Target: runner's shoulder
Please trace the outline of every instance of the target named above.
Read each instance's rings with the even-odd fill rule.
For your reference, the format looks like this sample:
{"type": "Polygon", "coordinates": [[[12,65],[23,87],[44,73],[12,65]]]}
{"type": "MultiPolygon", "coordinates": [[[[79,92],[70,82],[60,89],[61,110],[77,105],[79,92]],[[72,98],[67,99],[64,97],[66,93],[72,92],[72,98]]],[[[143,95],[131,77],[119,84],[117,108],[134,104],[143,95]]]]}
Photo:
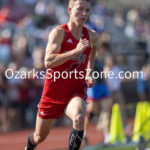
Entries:
{"type": "Polygon", "coordinates": [[[98,36],[95,30],[88,28],[87,27],[91,40],[92,38],[92,42],[94,40],[95,41],[98,37],[98,36]]]}
{"type": "Polygon", "coordinates": [[[64,39],[65,31],[61,25],[59,26],[58,26],[51,30],[50,34],[49,35],[50,38],[52,36],[59,40],[61,39],[62,41],[64,39]]]}

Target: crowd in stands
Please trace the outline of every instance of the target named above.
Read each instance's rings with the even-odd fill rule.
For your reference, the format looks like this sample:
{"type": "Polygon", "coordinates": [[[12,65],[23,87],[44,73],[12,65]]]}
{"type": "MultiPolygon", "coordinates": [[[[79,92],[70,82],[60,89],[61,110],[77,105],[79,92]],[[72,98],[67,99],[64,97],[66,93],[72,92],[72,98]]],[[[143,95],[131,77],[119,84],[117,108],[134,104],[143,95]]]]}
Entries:
{"type": "MultiPolygon", "coordinates": [[[[44,80],[36,78],[33,79],[32,75],[27,80],[26,78],[22,79],[6,78],[6,73],[9,77],[12,75],[12,71],[6,71],[9,69],[13,70],[14,76],[18,73],[14,71],[20,71],[33,72],[33,68],[37,71],[45,71],[44,62],[45,47],[48,39],[49,32],[56,26],[67,22],[69,16],[67,12],[67,0],[25,0],[21,1],[17,0],[1,0],[0,3],[0,132],[5,132],[11,130],[20,129],[33,126],[35,121],[37,108],[36,106],[40,99],[44,80]]],[[[150,9],[138,8],[111,9],[107,7],[106,1],[100,0],[98,1],[92,0],[92,7],[91,14],[87,23],[87,25],[96,31],[104,42],[108,42],[111,46],[111,50],[116,59],[116,62],[122,70],[140,70],[144,64],[150,62],[150,16],[149,18],[150,9]]],[[[150,77],[146,78],[147,82],[150,77]]]]}

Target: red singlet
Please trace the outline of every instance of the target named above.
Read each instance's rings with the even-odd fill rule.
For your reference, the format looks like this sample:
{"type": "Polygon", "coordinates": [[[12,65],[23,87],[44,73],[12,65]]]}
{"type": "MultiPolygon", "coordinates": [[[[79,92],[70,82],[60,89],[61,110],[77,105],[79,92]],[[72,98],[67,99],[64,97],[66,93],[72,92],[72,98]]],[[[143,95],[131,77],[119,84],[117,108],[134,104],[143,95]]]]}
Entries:
{"type": "MultiPolygon", "coordinates": [[[[66,106],[69,103],[70,99],[76,96],[80,96],[82,99],[86,100],[87,96],[86,94],[87,86],[85,82],[86,70],[90,52],[91,52],[91,47],[88,47],[83,53],[78,55],[74,57],[70,60],[59,66],[51,69],[46,73],[45,78],[44,88],[43,90],[42,97],[38,106],[39,108],[38,113],[41,118],[43,118],[48,119],[46,118],[56,119],[60,117],[63,113],[66,106]],[[55,81],[54,80],[54,74],[58,75],[57,71],[59,72],[60,76],[60,78],[55,81]],[[75,69],[76,71],[76,76],[75,73],[75,69]]],[[[68,24],[63,24],[62,26],[65,31],[65,36],[61,46],[60,54],[63,53],[67,52],[71,50],[75,49],[79,41],[72,35],[68,28],[68,24]]],[[[89,35],[88,31],[86,27],[83,27],[83,35],[82,39],[86,38],[90,41],[89,35]]]]}

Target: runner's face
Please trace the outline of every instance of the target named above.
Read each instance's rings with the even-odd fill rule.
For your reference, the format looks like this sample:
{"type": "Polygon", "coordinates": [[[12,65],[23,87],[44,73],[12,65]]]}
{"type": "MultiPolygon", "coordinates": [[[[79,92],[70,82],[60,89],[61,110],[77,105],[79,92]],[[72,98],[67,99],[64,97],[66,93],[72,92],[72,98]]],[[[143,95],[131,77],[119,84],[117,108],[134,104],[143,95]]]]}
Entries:
{"type": "Polygon", "coordinates": [[[78,24],[83,24],[87,21],[90,11],[90,3],[86,1],[82,1],[78,0],[79,1],[74,2],[74,4],[72,8],[71,8],[69,12],[70,14],[71,19],[78,24]]]}

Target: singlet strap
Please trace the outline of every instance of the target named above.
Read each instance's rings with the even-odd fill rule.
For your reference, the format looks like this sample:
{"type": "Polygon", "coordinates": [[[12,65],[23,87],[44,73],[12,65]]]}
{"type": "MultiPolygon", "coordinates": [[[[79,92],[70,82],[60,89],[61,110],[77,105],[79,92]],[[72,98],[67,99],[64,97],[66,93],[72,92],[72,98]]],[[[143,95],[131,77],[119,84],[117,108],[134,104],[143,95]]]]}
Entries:
{"type": "Polygon", "coordinates": [[[63,24],[62,27],[66,32],[69,32],[68,25],[67,24],[63,24]]]}

